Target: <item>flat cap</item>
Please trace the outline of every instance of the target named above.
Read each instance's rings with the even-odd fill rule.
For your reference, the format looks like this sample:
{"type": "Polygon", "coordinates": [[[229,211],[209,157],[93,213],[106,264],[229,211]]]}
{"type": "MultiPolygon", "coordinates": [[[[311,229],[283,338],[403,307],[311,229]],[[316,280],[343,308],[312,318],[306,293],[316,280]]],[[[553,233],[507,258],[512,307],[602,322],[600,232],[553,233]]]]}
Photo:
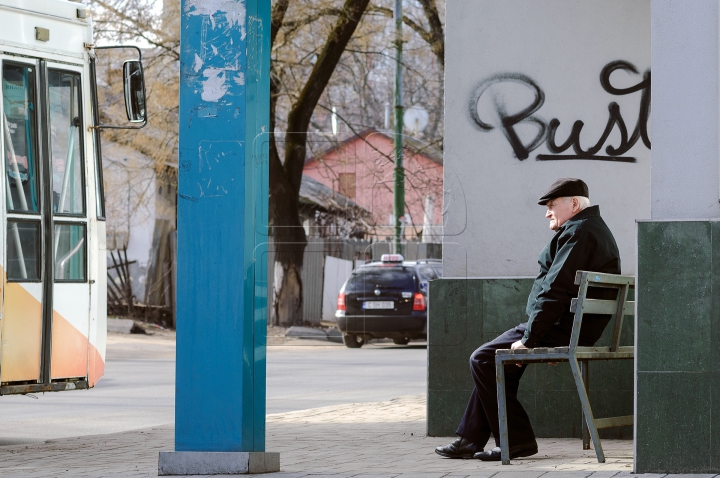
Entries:
{"type": "Polygon", "coordinates": [[[570,197],[574,196],[589,197],[589,192],[587,184],[580,179],[572,178],[560,178],[552,184],[539,200],[537,204],[544,205],[551,200],[560,197],[570,197]]]}

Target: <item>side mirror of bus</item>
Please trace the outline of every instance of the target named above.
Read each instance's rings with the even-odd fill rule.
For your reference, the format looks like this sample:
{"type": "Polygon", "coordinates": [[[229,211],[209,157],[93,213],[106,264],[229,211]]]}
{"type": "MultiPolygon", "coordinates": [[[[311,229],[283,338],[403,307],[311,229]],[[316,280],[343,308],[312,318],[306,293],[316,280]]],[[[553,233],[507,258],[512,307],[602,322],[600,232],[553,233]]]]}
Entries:
{"type": "Polygon", "coordinates": [[[129,60],[124,62],[123,67],[124,90],[125,104],[127,116],[128,120],[133,123],[137,123],[146,121],[146,107],[144,78],[141,61],[137,60],[129,60]]]}
{"type": "Polygon", "coordinates": [[[90,76],[93,111],[93,129],[141,129],[147,125],[148,117],[148,108],[142,59],[142,53],[139,47],[126,45],[112,45],[108,46],[95,46],[92,50],[90,56],[90,76]]]}

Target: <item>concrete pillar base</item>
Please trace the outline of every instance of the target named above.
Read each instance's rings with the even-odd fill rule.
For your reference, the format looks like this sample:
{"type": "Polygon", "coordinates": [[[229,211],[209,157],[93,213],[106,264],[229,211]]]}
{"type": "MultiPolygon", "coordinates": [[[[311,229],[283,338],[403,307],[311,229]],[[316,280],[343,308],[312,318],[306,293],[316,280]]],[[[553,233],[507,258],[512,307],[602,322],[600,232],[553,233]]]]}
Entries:
{"type": "Polygon", "coordinates": [[[158,463],[158,476],[188,475],[250,474],[280,472],[280,454],[276,452],[160,452],[158,463]]]}

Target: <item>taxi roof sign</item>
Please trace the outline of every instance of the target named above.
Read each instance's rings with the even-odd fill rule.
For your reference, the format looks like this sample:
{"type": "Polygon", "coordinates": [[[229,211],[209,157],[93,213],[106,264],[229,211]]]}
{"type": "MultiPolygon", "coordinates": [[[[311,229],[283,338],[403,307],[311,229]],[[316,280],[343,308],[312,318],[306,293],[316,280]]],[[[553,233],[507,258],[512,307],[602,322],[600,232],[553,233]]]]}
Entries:
{"type": "Polygon", "coordinates": [[[402,262],[404,261],[404,257],[400,254],[383,254],[381,257],[381,262],[402,262]]]}

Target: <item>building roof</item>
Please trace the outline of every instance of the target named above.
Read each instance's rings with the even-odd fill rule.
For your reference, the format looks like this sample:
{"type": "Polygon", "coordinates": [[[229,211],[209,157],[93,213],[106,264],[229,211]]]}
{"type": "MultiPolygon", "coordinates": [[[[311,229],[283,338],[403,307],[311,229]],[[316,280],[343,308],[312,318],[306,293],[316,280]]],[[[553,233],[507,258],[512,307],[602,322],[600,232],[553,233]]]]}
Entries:
{"type": "MultiPolygon", "coordinates": [[[[412,154],[425,157],[436,164],[443,165],[443,152],[434,145],[408,135],[403,136],[405,150],[412,154]]],[[[364,140],[370,135],[379,135],[391,142],[394,142],[393,132],[389,130],[381,130],[374,128],[370,128],[361,132],[356,135],[354,134],[336,143],[331,147],[312,157],[306,159],[305,164],[323,157],[338,150],[355,141],[364,140]]]]}
{"type": "Polygon", "coordinates": [[[370,212],[360,206],[349,198],[337,192],[308,176],[303,173],[299,195],[301,203],[311,204],[327,211],[334,211],[351,209],[362,214],[370,215],[370,212]]]}

